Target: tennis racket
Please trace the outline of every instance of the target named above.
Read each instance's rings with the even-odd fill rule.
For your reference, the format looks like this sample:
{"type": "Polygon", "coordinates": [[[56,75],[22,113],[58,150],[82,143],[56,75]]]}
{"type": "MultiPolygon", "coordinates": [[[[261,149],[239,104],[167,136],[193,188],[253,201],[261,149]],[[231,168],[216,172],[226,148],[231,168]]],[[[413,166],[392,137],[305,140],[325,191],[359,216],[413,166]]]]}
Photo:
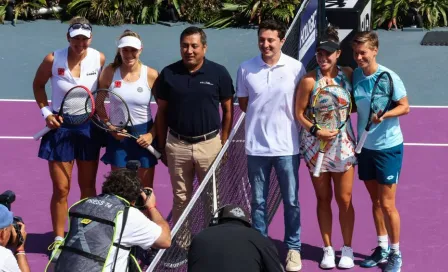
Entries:
{"type": "MultiPolygon", "coordinates": [[[[327,85],[327,86],[320,88],[317,92],[314,98],[312,108],[312,116],[314,124],[319,128],[325,128],[329,130],[340,130],[346,123],[349,119],[352,104],[351,101],[351,94],[339,85],[327,85]]],[[[314,177],[319,177],[328,141],[320,140],[318,156],[316,162],[313,174],[314,177]]]]}
{"type": "MultiPolygon", "coordinates": [[[[129,133],[124,129],[128,126],[132,126],[131,118],[128,105],[123,98],[114,92],[107,89],[99,89],[93,92],[93,96],[95,97],[95,113],[92,118],[92,122],[101,129],[106,131],[119,133],[133,139],[138,140],[138,137],[129,133]]],[[[162,156],[153,146],[149,145],[146,149],[154,155],[158,159],[162,156]]]]}
{"type": "Polygon", "coordinates": [[[391,75],[387,72],[382,72],[379,76],[375,82],[372,92],[371,96],[370,111],[367,124],[362,134],[355,150],[357,154],[361,153],[362,148],[368,136],[369,132],[372,128],[373,123],[372,119],[375,114],[379,119],[388,111],[392,103],[393,91],[394,93],[393,85],[393,81],[391,75]]]}
{"type": "MultiPolygon", "coordinates": [[[[95,105],[93,96],[89,89],[83,86],[78,85],[72,88],[65,94],[61,103],[60,108],[57,115],[62,117],[65,124],[74,125],[80,125],[84,123],[90,119],[93,115],[95,110],[95,105]]],[[[44,128],[33,136],[34,140],[38,140],[51,130],[48,126],[44,128]]]]}

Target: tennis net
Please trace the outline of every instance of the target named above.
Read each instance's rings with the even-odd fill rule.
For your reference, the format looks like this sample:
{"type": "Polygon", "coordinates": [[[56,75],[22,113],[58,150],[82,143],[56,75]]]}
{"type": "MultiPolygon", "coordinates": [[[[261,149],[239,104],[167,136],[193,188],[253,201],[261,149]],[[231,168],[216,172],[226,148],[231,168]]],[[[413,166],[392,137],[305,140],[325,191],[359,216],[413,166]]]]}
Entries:
{"type": "MultiPolygon", "coordinates": [[[[199,184],[197,180],[194,181],[194,195],[180,218],[172,229],[172,244],[170,248],[158,251],[153,258],[146,271],[166,272],[171,271],[187,271],[187,257],[189,244],[192,237],[207,227],[213,216],[214,208],[229,204],[239,204],[251,212],[251,187],[248,180],[247,161],[244,143],[245,136],[244,113],[235,104],[233,128],[229,139],[220,152],[203,181],[199,184]]],[[[295,58],[298,56],[300,33],[300,17],[308,1],[304,1],[287,31],[286,40],[282,48],[283,53],[295,58]]],[[[268,223],[272,221],[281,201],[281,196],[275,171],[271,171],[269,193],[267,201],[268,223]]],[[[171,216],[167,216],[171,226],[172,225],[171,216]]]]}

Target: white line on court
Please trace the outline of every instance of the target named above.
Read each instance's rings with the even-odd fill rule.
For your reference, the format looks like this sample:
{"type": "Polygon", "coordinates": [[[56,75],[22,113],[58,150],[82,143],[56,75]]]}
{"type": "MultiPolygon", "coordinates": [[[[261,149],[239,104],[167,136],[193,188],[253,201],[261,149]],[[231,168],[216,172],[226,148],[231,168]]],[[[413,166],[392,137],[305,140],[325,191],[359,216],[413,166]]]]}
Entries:
{"type": "MultiPolygon", "coordinates": [[[[434,105],[410,105],[411,108],[435,108],[448,109],[448,106],[434,105]]],[[[32,102],[36,103],[36,101],[31,99],[0,99],[0,102],[32,102]]],[[[156,104],[156,102],[152,101],[151,100],[151,104],[156,104]]],[[[238,105],[238,103],[233,103],[236,105],[238,105]]],[[[51,100],[48,100],[48,102],[51,102],[51,100]]]]}

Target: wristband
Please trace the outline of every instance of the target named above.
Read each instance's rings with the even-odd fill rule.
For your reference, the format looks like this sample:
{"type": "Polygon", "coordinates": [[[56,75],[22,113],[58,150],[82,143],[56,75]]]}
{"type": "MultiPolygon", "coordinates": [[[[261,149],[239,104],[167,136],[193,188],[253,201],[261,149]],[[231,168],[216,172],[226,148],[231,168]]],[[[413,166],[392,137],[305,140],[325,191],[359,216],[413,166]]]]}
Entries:
{"type": "Polygon", "coordinates": [[[49,115],[53,115],[53,113],[49,106],[44,106],[46,107],[41,108],[42,116],[44,117],[45,121],[46,119],[49,115]]]}
{"type": "Polygon", "coordinates": [[[148,210],[149,211],[152,209],[156,208],[156,205],[152,206],[154,207],[149,207],[148,210]]]}
{"type": "Polygon", "coordinates": [[[25,251],[16,251],[15,255],[26,255],[25,251]]]}
{"type": "Polygon", "coordinates": [[[310,129],[309,131],[311,135],[315,136],[316,138],[317,134],[317,131],[320,130],[320,127],[316,126],[318,125],[313,125],[310,129]]]}

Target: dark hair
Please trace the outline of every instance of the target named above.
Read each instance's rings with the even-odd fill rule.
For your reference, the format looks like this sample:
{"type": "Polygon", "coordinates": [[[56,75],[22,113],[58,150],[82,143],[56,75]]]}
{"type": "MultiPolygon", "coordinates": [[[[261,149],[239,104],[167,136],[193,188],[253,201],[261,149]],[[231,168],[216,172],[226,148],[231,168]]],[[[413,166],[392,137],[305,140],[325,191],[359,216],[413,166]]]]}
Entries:
{"type": "Polygon", "coordinates": [[[339,39],[337,27],[330,25],[326,28],[325,34],[324,34],[327,40],[334,42],[339,44],[340,40],[339,39]]]}
{"type": "Polygon", "coordinates": [[[258,35],[260,34],[261,30],[275,30],[278,32],[278,36],[280,39],[281,40],[285,38],[286,32],[286,27],[283,23],[273,20],[269,19],[261,22],[258,29],[258,35]]]}
{"type": "MultiPolygon", "coordinates": [[[[122,62],[123,64],[122,60],[119,47],[117,50],[113,63],[109,64],[113,67],[114,70],[121,66],[122,62]]],[[[119,40],[124,37],[129,36],[135,37],[141,40],[141,37],[135,32],[128,29],[126,29],[120,36],[118,39],[119,40]]],[[[140,63],[140,60],[139,61],[140,63]]]]}
{"type": "Polygon", "coordinates": [[[125,199],[130,202],[136,201],[140,194],[141,190],[140,180],[138,176],[136,171],[131,170],[127,169],[119,169],[110,172],[108,176],[105,177],[105,181],[102,186],[102,194],[113,194],[121,197],[125,199]]]}
{"type": "Polygon", "coordinates": [[[207,37],[205,33],[201,28],[193,26],[191,26],[183,30],[180,36],[180,41],[181,43],[185,36],[191,36],[189,35],[199,34],[201,38],[201,41],[202,45],[207,45],[207,37]]]}

